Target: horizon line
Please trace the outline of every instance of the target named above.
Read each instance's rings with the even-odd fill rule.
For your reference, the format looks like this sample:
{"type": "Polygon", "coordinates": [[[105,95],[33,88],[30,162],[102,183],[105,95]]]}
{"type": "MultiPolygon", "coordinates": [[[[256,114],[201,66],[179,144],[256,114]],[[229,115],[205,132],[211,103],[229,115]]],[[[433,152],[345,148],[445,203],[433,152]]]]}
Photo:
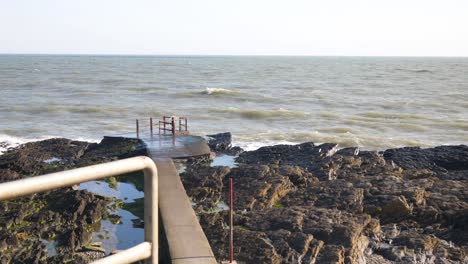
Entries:
{"type": "Polygon", "coordinates": [[[156,57],[380,57],[411,58],[468,58],[468,55],[342,55],[344,54],[338,55],[325,55],[321,54],[317,55],[309,55],[305,54],[301,55],[293,54],[188,54],[151,54],[123,53],[8,53],[0,52],[0,55],[26,55],[49,56],[128,56],[139,57],[137,56],[156,57]]]}

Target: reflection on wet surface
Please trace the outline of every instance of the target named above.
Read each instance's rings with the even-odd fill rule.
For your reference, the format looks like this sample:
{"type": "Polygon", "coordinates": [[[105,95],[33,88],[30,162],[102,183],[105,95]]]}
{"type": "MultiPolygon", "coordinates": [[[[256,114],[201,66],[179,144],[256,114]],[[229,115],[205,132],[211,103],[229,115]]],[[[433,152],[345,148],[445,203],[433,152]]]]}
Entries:
{"type": "MultiPolygon", "coordinates": [[[[102,247],[106,250],[106,254],[109,254],[112,250],[119,249],[127,249],[139,243],[144,241],[144,229],[139,227],[135,227],[133,222],[139,218],[127,210],[121,209],[117,209],[113,214],[120,216],[120,220],[113,223],[109,220],[103,220],[94,227],[93,240],[95,242],[102,242],[102,247]]],[[[86,190],[93,193],[109,197],[113,197],[122,201],[127,204],[131,204],[137,200],[144,197],[144,193],[136,189],[136,187],[132,184],[121,182],[117,182],[115,189],[110,187],[109,183],[98,181],[91,181],[89,182],[81,183],[79,187],[80,190],[86,190]]]]}

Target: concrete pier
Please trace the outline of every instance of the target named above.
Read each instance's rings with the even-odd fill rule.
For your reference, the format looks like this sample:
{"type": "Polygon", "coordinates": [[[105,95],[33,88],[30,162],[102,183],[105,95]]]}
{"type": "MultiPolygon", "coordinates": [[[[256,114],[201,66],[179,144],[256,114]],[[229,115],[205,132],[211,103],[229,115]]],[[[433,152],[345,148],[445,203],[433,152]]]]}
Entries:
{"type": "Polygon", "coordinates": [[[149,155],[155,162],[158,168],[159,180],[159,205],[160,213],[169,246],[169,251],[172,263],[180,264],[191,263],[204,263],[213,264],[217,263],[208,241],[199,223],[174,164],[171,158],[186,158],[210,154],[210,150],[205,140],[201,137],[184,135],[176,136],[161,136],[158,135],[142,139],[146,143],[149,155]]]}

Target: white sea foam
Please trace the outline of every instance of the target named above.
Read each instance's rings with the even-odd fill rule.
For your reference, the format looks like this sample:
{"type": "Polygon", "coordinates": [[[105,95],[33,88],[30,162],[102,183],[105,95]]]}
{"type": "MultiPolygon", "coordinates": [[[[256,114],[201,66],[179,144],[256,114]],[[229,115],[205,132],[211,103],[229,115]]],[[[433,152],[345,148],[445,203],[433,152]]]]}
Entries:
{"type": "Polygon", "coordinates": [[[232,143],[233,146],[241,147],[243,150],[247,151],[251,151],[256,150],[262,147],[269,146],[284,144],[285,145],[290,145],[299,144],[295,142],[285,141],[271,141],[253,142],[241,141],[237,141],[232,143]]]}
{"type": "Polygon", "coordinates": [[[37,141],[42,140],[47,138],[36,138],[30,139],[2,134],[0,134],[0,156],[10,148],[13,148],[25,143],[37,141]]]}
{"type": "Polygon", "coordinates": [[[235,91],[223,88],[211,88],[207,87],[204,92],[204,93],[209,95],[226,94],[232,94],[236,93],[235,91]]]}

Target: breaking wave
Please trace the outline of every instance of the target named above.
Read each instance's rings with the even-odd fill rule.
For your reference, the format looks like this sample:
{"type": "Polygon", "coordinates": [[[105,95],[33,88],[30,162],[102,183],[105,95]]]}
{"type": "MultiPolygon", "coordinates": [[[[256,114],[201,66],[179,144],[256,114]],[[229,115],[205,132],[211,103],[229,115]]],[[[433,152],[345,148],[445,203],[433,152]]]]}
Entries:
{"type": "Polygon", "coordinates": [[[238,97],[242,98],[247,96],[249,95],[248,93],[235,90],[233,90],[222,88],[209,88],[209,87],[202,90],[177,92],[173,94],[176,97],[189,97],[187,98],[198,97],[203,96],[203,97],[207,96],[218,97],[238,97]]]}
{"type": "Polygon", "coordinates": [[[235,91],[223,88],[211,88],[207,87],[202,93],[204,94],[211,95],[220,95],[229,94],[227,95],[234,94],[239,94],[240,92],[235,91]]]}

